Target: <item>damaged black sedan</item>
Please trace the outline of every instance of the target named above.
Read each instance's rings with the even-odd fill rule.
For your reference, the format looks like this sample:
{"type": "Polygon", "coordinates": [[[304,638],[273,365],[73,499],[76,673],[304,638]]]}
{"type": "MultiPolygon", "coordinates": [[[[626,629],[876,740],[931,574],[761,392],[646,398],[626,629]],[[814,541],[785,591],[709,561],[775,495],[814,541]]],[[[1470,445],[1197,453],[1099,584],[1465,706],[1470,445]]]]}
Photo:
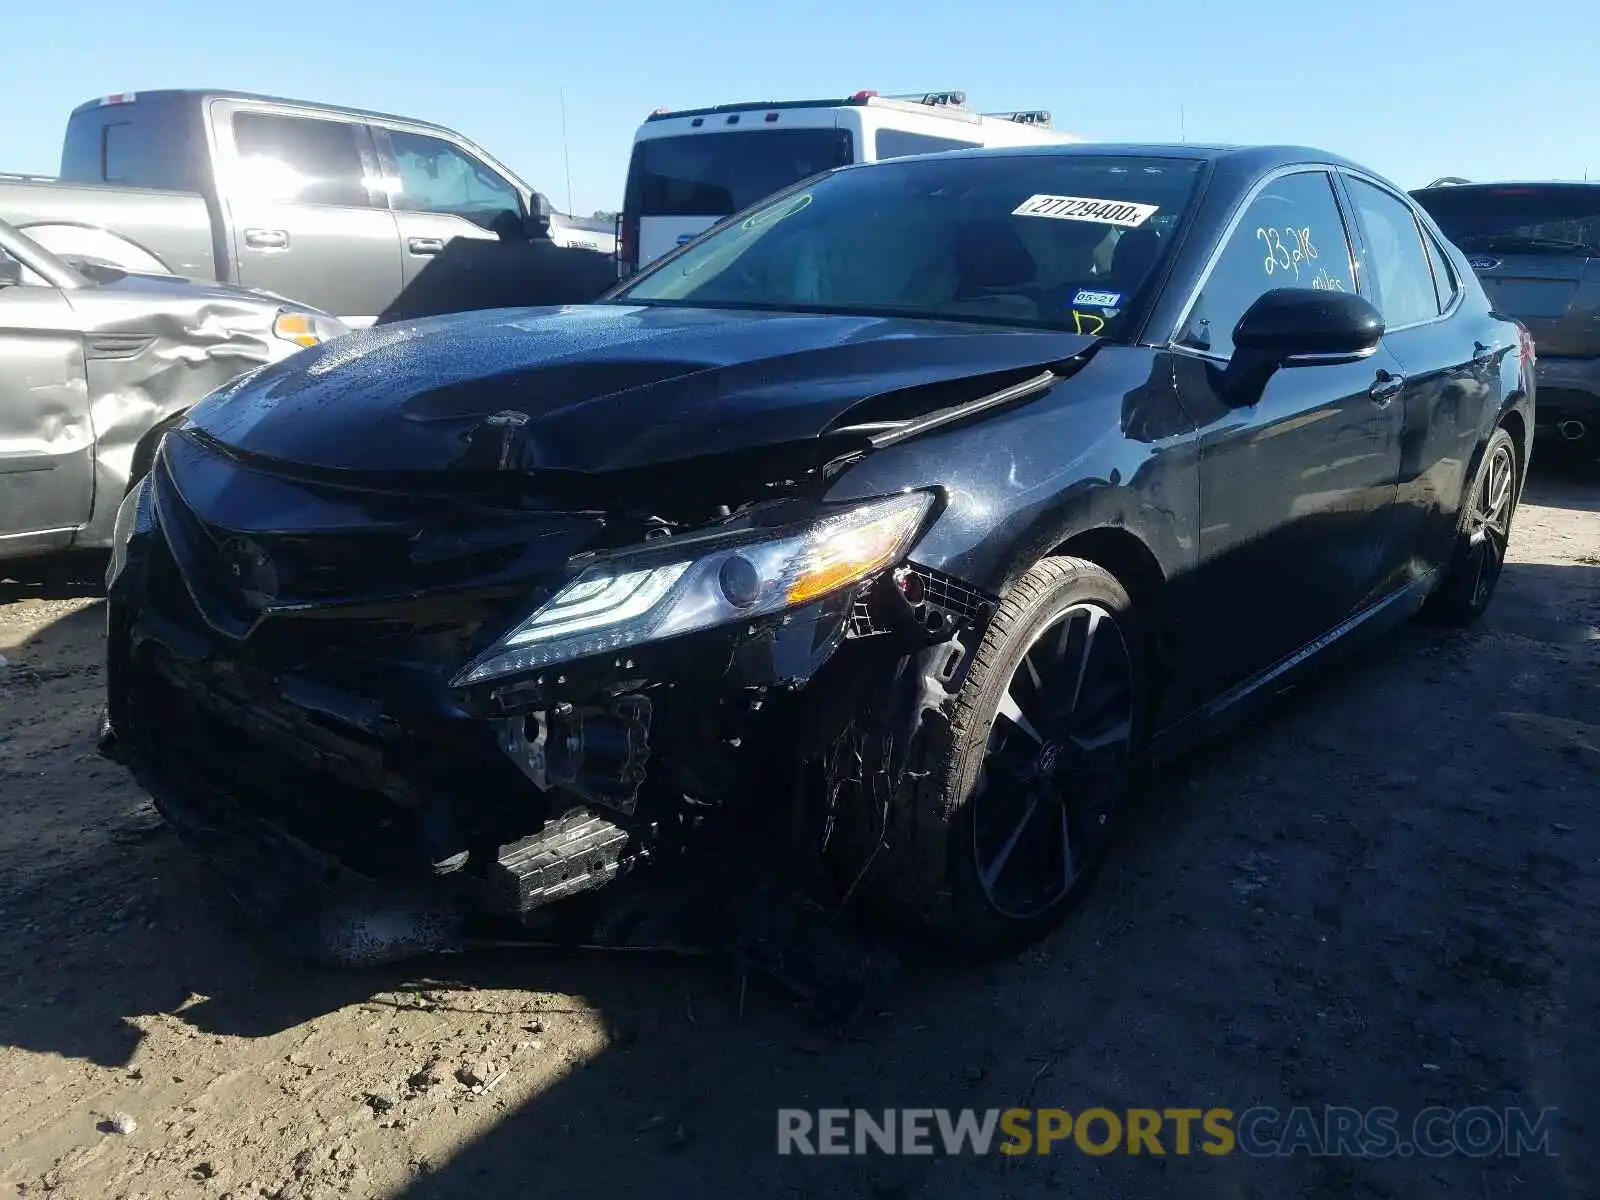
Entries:
{"type": "Polygon", "coordinates": [[[1428,608],[1456,622],[1481,614],[1499,577],[1529,452],[1533,389],[1526,331],[1492,312],[1469,266],[1401,190],[1353,164],[1316,151],[1182,145],[965,152],[845,168],[801,184],[719,224],[593,306],[456,314],[360,332],[242,377],[196,407],[122,508],[110,577],[107,751],[132,766],[176,829],[226,860],[235,888],[337,881],[448,896],[455,907],[534,924],[646,862],[678,856],[716,813],[761,812],[760,839],[830,864],[837,889],[967,949],[1017,945],[1059,921],[1102,856],[1113,817],[1140,769],[1283,685],[1320,651],[1428,608]]]}

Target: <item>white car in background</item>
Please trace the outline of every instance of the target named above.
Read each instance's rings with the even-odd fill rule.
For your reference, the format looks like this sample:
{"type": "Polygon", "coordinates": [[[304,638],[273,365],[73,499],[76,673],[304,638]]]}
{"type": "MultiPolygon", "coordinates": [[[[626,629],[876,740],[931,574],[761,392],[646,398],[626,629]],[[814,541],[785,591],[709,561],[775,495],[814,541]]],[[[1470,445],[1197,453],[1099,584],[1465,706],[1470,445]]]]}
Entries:
{"type": "Polygon", "coordinates": [[[846,98],[736,103],[688,110],[656,110],[636,132],[617,235],[618,274],[625,278],[727,216],[809,176],[842,165],[957,149],[1085,142],[1086,138],[1051,127],[1048,110],[982,114],[968,109],[963,91],[945,91],[893,97],[863,89],[846,98]]]}

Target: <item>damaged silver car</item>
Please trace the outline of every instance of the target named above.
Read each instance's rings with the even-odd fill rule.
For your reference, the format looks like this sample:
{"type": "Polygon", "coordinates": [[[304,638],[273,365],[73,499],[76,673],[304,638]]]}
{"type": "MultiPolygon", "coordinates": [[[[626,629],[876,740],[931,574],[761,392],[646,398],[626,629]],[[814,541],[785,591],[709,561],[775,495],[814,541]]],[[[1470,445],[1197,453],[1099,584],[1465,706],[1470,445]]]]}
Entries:
{"type": "Polygon", "coordinates": [[[329,315],[266,293],[169,276],[135,274],[95,261],[66,262],[0,220],[0,559],[78,548],[107,548],[116,512],[131,483],[145,475],[160,437],[200,398],[242,372],[271,363],[347,331],[329,315]]]}

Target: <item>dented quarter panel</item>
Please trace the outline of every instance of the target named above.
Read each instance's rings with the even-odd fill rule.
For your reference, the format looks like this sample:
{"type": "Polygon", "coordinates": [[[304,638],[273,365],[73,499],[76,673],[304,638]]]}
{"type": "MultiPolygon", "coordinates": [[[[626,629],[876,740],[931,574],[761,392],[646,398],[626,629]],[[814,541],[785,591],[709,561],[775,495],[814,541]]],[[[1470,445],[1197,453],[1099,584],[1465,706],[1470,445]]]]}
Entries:
{"type": "Polygon", "coordinates": [[[1074,535],[1105,526],[1127,531],[1149,549],[1169,580],[1183,574],[1194,562],[1198,516],[1195,502],[1193,426],[1161,371],[1161,360],[1137,348],[1105,345],[1071,378],[1036,399],[973,424],[931,434],[874,453],[847,471],[826,494],[830,502],[863,499],[909,486],[941,486],[948,498],[945,508],[914,549],[912,558],[992,594],[1002,594],[1010,580],[1074,535]]]}
{"type": "Polygon", "coordinates": [[[162,275],[113,274],[101,281],[90,279],[0,224],[0,247],[32,272],[24,285],[0,287],[0,493],[0,536],[0,556],[71,546],[95,548],[109,545],[115,514],[140,460],[148,465],[148,439],[200,399],[240,374],[293,355],[300,347],[273,334],[273,324],[282,310],[313,311],[266,293],[162,275]]]}
{"type": "Polygon", "coordinates": [[[299,348],[272,335],[280,302],[221,287],[172,287],[169,280],[150,284],[145,277],[131,277],[123,282],[68,294],[82,325],[91,399],[90,413],[96,441],[94,505],[77,544],[89,546],[107,545],[115,512],[131,479],[136,451],[148,434],[242,372],[291,356],[299,348]]]}

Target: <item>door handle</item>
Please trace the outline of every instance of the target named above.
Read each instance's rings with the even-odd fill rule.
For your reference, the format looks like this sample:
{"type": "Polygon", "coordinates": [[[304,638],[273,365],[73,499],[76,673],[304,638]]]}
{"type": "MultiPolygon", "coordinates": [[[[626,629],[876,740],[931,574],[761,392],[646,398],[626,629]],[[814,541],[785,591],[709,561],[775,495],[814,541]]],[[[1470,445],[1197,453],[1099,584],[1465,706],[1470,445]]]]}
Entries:
{"type": "Polygon", "coordinates": [[[247,228],[244,232],[246,246],[259,249],[288,249],[290,241],[288,231],[280,229],[247,228]]]}
{"type": "Polygon", "coordinates": [[[1377,378],[1368,391],[1369,397],[1380,406],[1387,406],[1403,388],[1405,380],[1404,376],[1380,369],[1377,374],[1377,378]]]}
{"type": "Polygon", "coordinates": [[[444,243],[442,239],[430,237],[410,237],[407,244],[409,252],[416,255],[432,255],[440,253],[444,247],[444,243]]]}

